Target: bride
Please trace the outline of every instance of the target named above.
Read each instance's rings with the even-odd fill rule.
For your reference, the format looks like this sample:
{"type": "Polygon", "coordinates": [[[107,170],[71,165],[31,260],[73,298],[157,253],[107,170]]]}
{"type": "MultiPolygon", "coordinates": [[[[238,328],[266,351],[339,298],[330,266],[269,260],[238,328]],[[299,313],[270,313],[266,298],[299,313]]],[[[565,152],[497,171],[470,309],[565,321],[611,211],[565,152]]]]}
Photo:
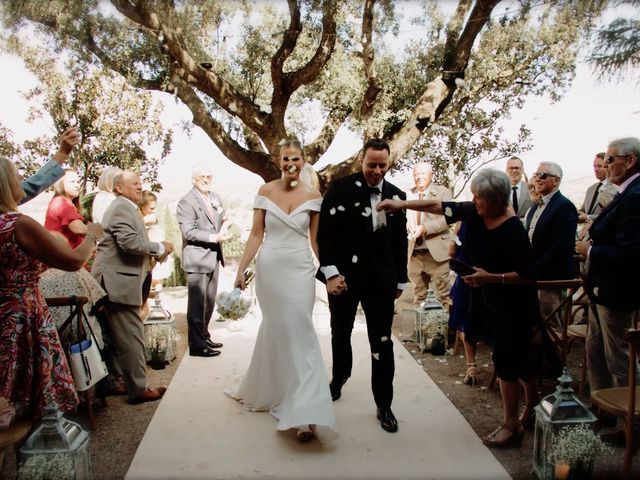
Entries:
{"type": "Polygon", "coordinates": [[[255,198],[252,228],[239,266],[234,285],[242,289],[246,287],[243,273],[259,250],[256,266],[256,292],[263,318],[259,330],[250,366],[239,388],[227,394],[243,403],[245,409],[252,411],[267,411],[278,420],[277,430],[297,429],[297,439],[304,443],[317,436],[322,442],[336,437],[336,422],[326,372],[312,320],[312,313],[315,297],[315,267],[309,245],[318,258],[317,234],[321,201],[320,193],[299,179],[305,163],[300,142],[288,139],[280,142],[280,154],[281,178],[263,185],[255,198]]]}

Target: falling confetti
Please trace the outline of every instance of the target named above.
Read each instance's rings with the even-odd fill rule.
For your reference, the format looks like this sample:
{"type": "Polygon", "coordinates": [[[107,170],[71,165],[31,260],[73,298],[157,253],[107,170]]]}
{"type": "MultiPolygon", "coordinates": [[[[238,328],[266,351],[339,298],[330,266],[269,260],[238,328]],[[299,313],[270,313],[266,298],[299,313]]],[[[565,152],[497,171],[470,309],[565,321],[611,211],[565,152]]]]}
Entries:
{"type": "Polygon", "coordinates": [[[352,259],[352,263],[355,263],[353,264],[357,263],[358,259],[359,258],[355,255],[353,255],[352,259]]]}
{"type": "Polygon", "coordinates": [[[387,336],[383,336],[382,338],[381,336],[381,341],[384,342],[389,340],[389,337],[387,336]]]}
{"type": "Polygon", "coordinates": [[[295,165],[291,165],[288,169],[289,173],[293,174],[294,173],[298,170],[298,167],[295,165]]]}
{"type": "Polygon", "coordinates": [[[329,212],[331,215],[335,215],[336,211],[336,209],[335,208],[331,208],[329,211],[329,212]]]}
{"type": "Polygon", "coordinates": [[[379,360],[379,353],[372,353],[372,355],[375,360],[379,360]]]}
{"type": "Polygon", "coordinates": [[[360,186],[361,188],[362,184],[360,181],[356,180],[355,183],[359,188],[360,186]]]}
{"type": "Polygon", "coordinates": [[[397,194],[393,196],[392,199],[396,201],[399,201],[400,199],[400,198],[397,194]]]}
{"type": "Polygon", "coordinates": [[[455,81],[456,86],[460,88],[463,88],[467,86],[467,83],[461,78],[456,78],[455,81]]]}
{"type": "Polygon", "coordinates": [[[291,181],[290,184],[291,187],[296,187],[298,183],[298,181],[294,180],[295,181],[291,181]]]}
{"type": "Polygon", "coordinates": [[[337,210],[344,212],[345,211],[345,207],[341,205],[337,207],[337,210]]]}
{"type": "Polygon", "coordinates": [[[370,207],[365,207],[365,209],[362,213],[363,216],[368,217],[371,215],[372,211],[370,207]]]}
{"type": "Polygon", "coordinates": [[[360,204],[360,202],[357,202],[353,205],[356,207],[358,207],[360,204]]]}
{"type": "Polygon", "coordinates": [[[450,217],[452,216],[452,211],[450,207],[446,207],[444,212],[445,216],[450,217]]]}

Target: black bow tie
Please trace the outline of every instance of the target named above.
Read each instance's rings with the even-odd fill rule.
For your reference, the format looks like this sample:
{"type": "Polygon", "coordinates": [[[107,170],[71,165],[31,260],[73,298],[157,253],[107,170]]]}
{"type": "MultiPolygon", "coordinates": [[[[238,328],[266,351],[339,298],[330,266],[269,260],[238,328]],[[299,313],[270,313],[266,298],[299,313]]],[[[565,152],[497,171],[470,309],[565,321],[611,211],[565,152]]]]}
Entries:
{"type": "Polygon", "coordinates": [[[367,188],[370,194],[381,195],[381,191],[379,187],[375,187],[367,186],[367,188]]]}

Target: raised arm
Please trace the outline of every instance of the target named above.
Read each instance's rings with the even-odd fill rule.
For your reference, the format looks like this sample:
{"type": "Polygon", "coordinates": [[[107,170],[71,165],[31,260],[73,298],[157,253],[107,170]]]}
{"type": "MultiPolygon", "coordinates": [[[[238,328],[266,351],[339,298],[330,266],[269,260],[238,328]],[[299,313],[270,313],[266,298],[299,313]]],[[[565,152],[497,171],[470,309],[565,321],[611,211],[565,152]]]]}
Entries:
{"type": "Polygon", "coordinates": [[[28,216],[22,214],[16,222],[15,230],[16,241],[27,254],[51,267],[67,271],[74,271],[79,270],[95,249],[98,238],[102,236],[102,229],[98,223],[88,227],[88,233],[85,239],[75,250],[70,248],[67,242],[55,237],[37,222],[28,216]]]}
{"type": "Polygon", "coordinates": [[[378,203],[376,207],[378,211],[384,210],[393,212],[402,209],[406,209],[418,211],[422,211],[438,215],[443,215],[442,200],[430,200],[426,199],[420,200],[395,200],[387,199],[378,203]]]}

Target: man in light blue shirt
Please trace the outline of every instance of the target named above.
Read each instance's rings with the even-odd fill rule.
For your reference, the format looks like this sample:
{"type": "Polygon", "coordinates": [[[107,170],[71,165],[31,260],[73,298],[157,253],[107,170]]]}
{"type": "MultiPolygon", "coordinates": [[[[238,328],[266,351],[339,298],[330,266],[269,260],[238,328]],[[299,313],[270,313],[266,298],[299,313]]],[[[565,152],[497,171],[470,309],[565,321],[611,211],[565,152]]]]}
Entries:
{"type": "Polygon", "coordinates": [[[52,185],[64,175],[64,170],[62,166],[68,158],[74,146],[78,144],[80,140],[80,135],[75,127],[70,127],[64,131],[60,137],[60,144],[58,150],[49,161],[42,166],[35,174],[23,181],[21,185],[25,193],[24,197],[19,204],[24,204],[34,198],[52,185]]]}

